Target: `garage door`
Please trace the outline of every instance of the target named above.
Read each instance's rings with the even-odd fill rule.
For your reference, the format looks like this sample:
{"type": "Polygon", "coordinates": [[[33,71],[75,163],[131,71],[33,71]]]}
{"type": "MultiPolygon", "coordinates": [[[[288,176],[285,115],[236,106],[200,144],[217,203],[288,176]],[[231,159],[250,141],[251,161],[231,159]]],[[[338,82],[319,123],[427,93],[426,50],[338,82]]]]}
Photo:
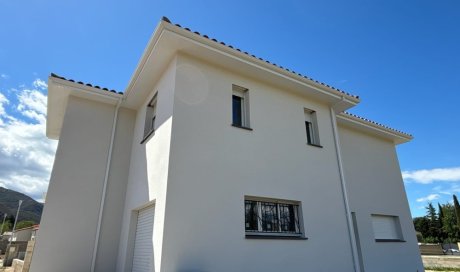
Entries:
{"type": "Polygon", "coordinates": [[[153,252],[153,233],[154,211],[154,207],[153,205],[138,211],[137,221],[134,248],[132,272],[147,272],[154,271],[153,252]]]}

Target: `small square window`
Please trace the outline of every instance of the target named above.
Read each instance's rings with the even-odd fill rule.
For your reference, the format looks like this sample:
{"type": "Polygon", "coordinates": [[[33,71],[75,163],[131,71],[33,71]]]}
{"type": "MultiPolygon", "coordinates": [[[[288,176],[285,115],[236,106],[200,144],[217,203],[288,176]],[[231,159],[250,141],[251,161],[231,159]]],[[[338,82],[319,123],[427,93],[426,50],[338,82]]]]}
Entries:
{"type": "Polygon", "coordinates": [[[377,242],[396,241],[403,241],[402,231],[400,226],[399,217],[395,216],[383,215],[378,215],[375,214],[371,215],[374,234],[374,237],[377,242]]]}
{"type": "Polygon", "coordinates": [[[317,146],[321,146],[320,143],[318,129],[317,119],[316,112],[312,110],[306,109],[304,110],[305,118],[305,124],[307,140],[307,144],[317,146]]]}
{"type": "Polygon", "coordinates": [[[245,199],[245,226],[246,236],[260,235],[279,236],[287,236],[302,237],[303,233],[303,229],[300,218],[300,203],[295,201],[277,200],[254,199],[251,197],[245,199]]]}
{"type": "Polygon", "coordinates": [[[236,85],[232,85],[232,125],[238,127],[249,128],[249,98],[248,89],[236,85]]]}
{"type": "Polygon", "coordinates": [[[150,136],[155,130],[156,109],[157,101],[157,92],[153,97],[151,101],[147,104],[144,131],[144,140],[150,136]]]}

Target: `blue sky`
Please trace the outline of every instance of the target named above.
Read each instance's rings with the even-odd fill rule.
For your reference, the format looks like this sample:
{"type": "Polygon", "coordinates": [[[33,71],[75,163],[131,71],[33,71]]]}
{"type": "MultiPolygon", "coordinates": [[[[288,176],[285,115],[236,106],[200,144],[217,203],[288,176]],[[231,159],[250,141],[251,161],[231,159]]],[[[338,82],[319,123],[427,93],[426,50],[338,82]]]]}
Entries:
{"type": "Polygon", "coordinates": [[[453,193],[460,194],[460,123],[457,119],[460,113],[460,2],[455,0],[437,1],[410,0],[406,1],[212,1],[112,1],[0,0],[0,185],[27,193],[39,200],[46,189],[56,143],[44,137],[46,98],[46,80],[50,72],[121,91],[125,88],[150,37],[161,16],[167,16],[173,21],[286,67],[362,97],[361,103],[351,112],[415,135],[413,142],[398,146],[398,153],[413,217],[423,215],[427,201],[444,203],[451,200],[453,193]]]}

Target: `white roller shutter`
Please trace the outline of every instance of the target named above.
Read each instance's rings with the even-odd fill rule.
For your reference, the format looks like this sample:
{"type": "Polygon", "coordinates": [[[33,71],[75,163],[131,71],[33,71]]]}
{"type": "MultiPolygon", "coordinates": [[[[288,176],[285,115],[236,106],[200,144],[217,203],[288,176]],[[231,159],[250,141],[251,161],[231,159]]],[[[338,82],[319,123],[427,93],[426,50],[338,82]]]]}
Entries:
{"type": "Polygon", "coordinates": [[[154,212],[154,207],[153,205],[138,211],[137,221],[134,248],[133,259],[132,272],[147,272],[154,271],[153,252],[153,234],[154,212]]]}
{"type": "Polygon", "coordinates": [[[396,216],[376,215],[372,215],[372,221],[375,239],[388,240],[400,240],[401,238],[400,232],[399,221],[396,216]]]}

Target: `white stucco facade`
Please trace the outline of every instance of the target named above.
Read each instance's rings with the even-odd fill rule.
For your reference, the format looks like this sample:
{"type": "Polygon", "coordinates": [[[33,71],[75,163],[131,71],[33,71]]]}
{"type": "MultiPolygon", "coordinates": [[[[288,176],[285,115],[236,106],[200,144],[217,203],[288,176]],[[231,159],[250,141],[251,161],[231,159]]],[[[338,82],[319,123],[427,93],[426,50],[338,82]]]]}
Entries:
{"type": "Polygon", "coordinates": [[[162,20],[153,36],[127,89],[123,95],[92,88],[54,76],[50,77],[49,111],[47,132],[49,137],[60,139],[32,265],[32,271],[132,271],[138,210],[148,207],[154,207],[151,263],[145,271],[364,271],[423,271],[394,145],[411,140],[410,136],[340,112],[359,104],[359,99],[297,75],[162,20]],[[267,199],[296,201],[300,207],[298,216],[303,234],[296,236],[252,237],[245,232],[245,200],[248,196],[267,199]],[[372,215],[383,215],[397,218],[402,238],[397,241],[376,241],[372,225],[372,215]],[[247,89],[249,129],[232,126],[232,88],[234,84],[247,89]],[[321,147],[307,144],[305,128],[305,109],[314,110],[321,147]],[[156,93],[155,132],[145,138],[146,108],[156,93]]]}

